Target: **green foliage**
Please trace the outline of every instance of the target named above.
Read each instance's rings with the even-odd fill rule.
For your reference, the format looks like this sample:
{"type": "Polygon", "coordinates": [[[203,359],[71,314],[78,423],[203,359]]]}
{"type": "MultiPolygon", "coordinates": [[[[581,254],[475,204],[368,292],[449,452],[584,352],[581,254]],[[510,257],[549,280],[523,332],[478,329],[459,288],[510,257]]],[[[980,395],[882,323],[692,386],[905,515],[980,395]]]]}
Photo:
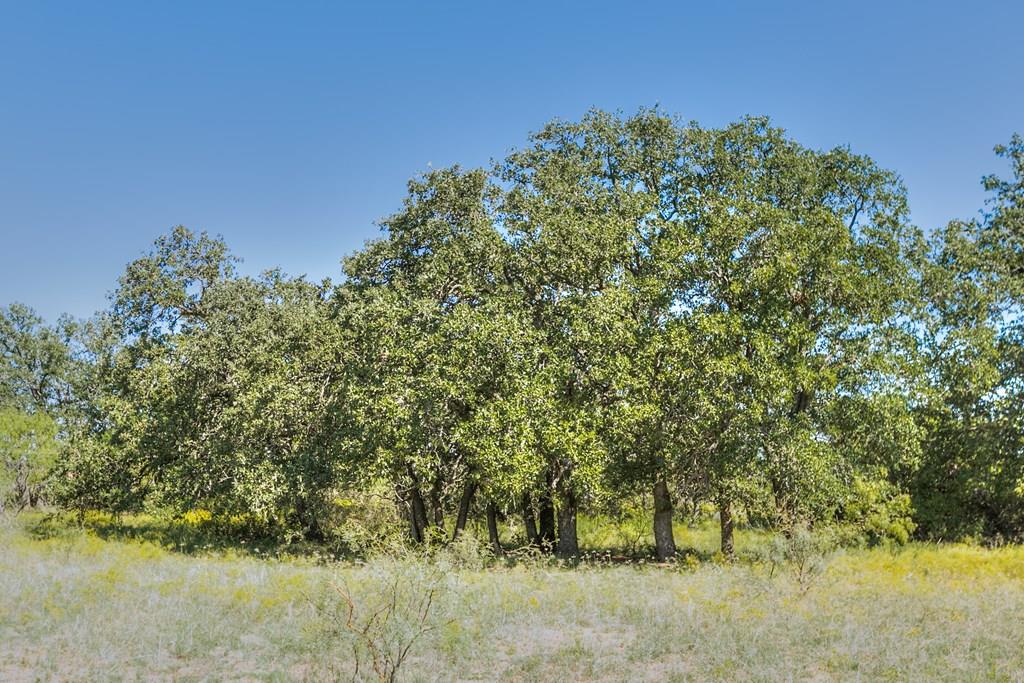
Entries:
{"type": "Polygon", "coordinates": [[[0,309],[0,405],[13,405],[24,410],[45,410],[54,408],[70,399],[69,379],[71,374],[70,361],[67,344],[68,329],[72,324],[64,318],[56,327],[48,327],[31,308],[15,303],[0,309]]]}
{"type": "Polygon", "coordinates": [[[405,527],[392,502],[382,490],[365,492],[357,491],[344,491],[331,502],[333,509],[328,517],[326,526],[330,529],[329,542],[338,549],[338,554],[350,557],[364,557],[400,554],[408,544],[405,527]]]}
{"type": "Polygon", "coordinates": [[[1018,539],[1024,535],[1024,433],[1021,429],[1024,382],[1022,308],[1024,297],[1021,264],[1021,243],[1024,227],[1024,141],[1015,135],[1008,145],[997,146],[996,153],[1010,162],[1011,178],[987,176],[982,184],[992,193],[983,217],[971,222],[953,221],[936,238],[926,284],[927,309],[923,321],[925,362],[929,370],[929,391],[919,410],[919,419],[926,432],[923,463],[910,485],[922,530],[932,537],[946,539],[977,535],[994,540],[1018,539]]]}
{"type": "Polygon", "coordinates": [[[910,496],[896,487],[883,476],[872,479],[855,478],[848,498],[841,511],[841,519],[870,545],[877,545],[889,541],[902,545],[907,543],[916,527],[914,522],[910,496]]]}
{"type": "Polygon", "coordinates": [[[633,527],[655,516],[658,558],[673,555],[673,509],[712,505],[722,517],[722,550],[731,553],[731,519],[777,529],[842,525],[871,544],[910,537],[1016,539],[1024,532],[1024,178],[1024,143],[1019,136],[997,149],[1012,173],[983,179],[992,199],[977,221],[954,221],[927,240],[909,221],[905,189],[897,175],[847,148],[809,150],[765,118],[749,117],[721,128],[705,128],[646,108],[629,117],[593,110],[577,121],[552,121],[489,169],[445,168],[412,180],[402,208],[381,223],[382,235],[343,261],[343,281],[315,283],[274,271],[242,277],[224,240],[177,226],[126,267],[105,313],[49,326],[24,305],[0,308],[0,406],[23,419],[50,420],[49,442],[21,471],[48,472],[49,499],[76,511],[203,510],[362,554],[394,543],[400,525],[415,543],[436,547],[463,532],[468,518],[489,515],[492,550],[501,551],[499,522],[521,518],[529,543],[575,555],[579,514],[625,514],[633,527]]]}
{"type": "Polygon", "coordinates": [[[9,505],[19,510],[27,506],[38,504],[43,498],[48,475],[56,460],[59,447],[57,440],[57,425],[46,413],[27,413],[14,408],[0,408],[0,513],[9,505]]]}
{"type": "Polygon", "coordinates": [[[203,506],[221,513],[253,515],[267,522],[283,522],[314,536],[323,535],[319,526],[337,477],[325,431],[332,429],[337,386],[331,383],[341,364],[327,287],[271,272],[257,279],[234,276],[228,251],[221,241],[180,228],[157,242],[155,252],[130,264],[114,297],[113,317],[122,328],[123,340],[103,378],[106,419],[101,447],[84,445],[76,455],[74,474],[90,478],[90,463],[112,451],[122,463],[117,490],[130,491],[121,500],[129,502],[146,500],[181,511],[203,506]]]}

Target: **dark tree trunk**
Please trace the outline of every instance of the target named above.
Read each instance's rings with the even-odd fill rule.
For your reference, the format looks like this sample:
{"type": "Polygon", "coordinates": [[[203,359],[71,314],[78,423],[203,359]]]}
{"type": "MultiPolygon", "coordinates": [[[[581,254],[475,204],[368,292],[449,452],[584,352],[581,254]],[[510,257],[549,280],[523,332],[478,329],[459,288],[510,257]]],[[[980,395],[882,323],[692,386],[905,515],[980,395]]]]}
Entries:
{"type": "Polygon", "coordinates": [[[676,554],[676,546],[673,534],[673,507],[667,484],[663,478],[659,478],[656,482],[653,489],[654,505],[654,533],[656,548],[656,554],[659,561],[668,560],[676,554]]]}
{"type": "Polygon", "coordinates": [[[426,509],[419,487],[414,485],[411,491],[411,499],[413,520],[416,530],[416,535],[419,542],[425,542],[427,537],[427,532],[429,525],[426,509]]]}
{"type": "Polygon", "coordinates": [[[720,548],[723,556],[728,559],[733,559],[735,555],[734,548],[734,525],[730,501],[724,497],[720,500],[719,507],[721,544],[720,548]]]}
{"type": "Polygon", "coordinates": [[[28,467],[27,456],[23,456],[20,460],[17,468],[17,472],[13,488],[15,497],[19,504],[16,512],[19,513],[27,507],[31,507],[31,488],[28,482],[28,467]]]}
{"type": "Polygon", "coordinates": [[[465,528],[473,498],[477,488],[477,482],[471,479],[466,482],[461,498],[455,526],[452,537],[452,541],[456,540],[465,528]]]}
{"type": "Polygon", "coordinates": [[[420,490],[420,484],[419,479],[411,465],[407,467],[411,479],[410,492],[411,522],[413,539],[419,543],[425,542],[427,538],[427,531],[429,524],[425,503],[420,490]]]}
{"type": "Polygon", "coordinates": [[[567,558],[577,556],[579,552],[577,534],[577,503],[574,493],[570,491],[566,491],[560,496],[558,510],[558,528],[557,551],[558,556],[567,558]]]}
{"type": "Polygon", "coordinates": [[[307,499],[300,495],[295,502],[295,517],[301,529],[306,540],[317,542],[322,542],[327,538],[318,515],[316,513],[315,506],[310,505],[307,499]]]}
{"type": "Polygon", "coordinates": [[[443,483],[441,477],[439,476],[434,479],[431,489],[430,496],[434,525],[443,530],[444,526],[444,514],[442,504],[442,493],[443,483]]]}
{"type": "Polygon", "coordinates": [[[524,494],[522,501],[523,520],[527,541],[530,545],[539,545],[540,541],[535,517],[534,516],[533,506],[529,494],[524,494]]]}
{"type": "Polygon", "coordinates": [[[486,513],[489,539],[490,545],[495,555],[500,555],[503,551],[500,540],[497,523],[497,509],[494,503],[489,501],[487,507],[486,513]]]}
{"type": "Polygon", "coordinates": [[[538,539],[541,546],[548,550],[553,549],[556,541],[556,533],[555,512],[553,503],[550,479],[550,474],[546,486],[542,489],[538,497],[538,512],[539,520],[538,539]]]}
{"type": "Polygon", "coordinates": [[[412,542],[417,544],[423,541],[422,530],[417,524],[416,518],[414,513],[411,499],[399,489],[396,502],[401,516],[408,522],[410,538],[412,542]]]}

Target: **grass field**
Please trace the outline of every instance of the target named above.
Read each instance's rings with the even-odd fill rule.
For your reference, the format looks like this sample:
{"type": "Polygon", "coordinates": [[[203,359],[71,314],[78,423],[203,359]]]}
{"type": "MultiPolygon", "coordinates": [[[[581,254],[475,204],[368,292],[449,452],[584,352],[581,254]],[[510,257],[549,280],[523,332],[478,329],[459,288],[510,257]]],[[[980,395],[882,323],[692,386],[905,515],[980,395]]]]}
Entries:
{"type": "MultiPolygon", "coordinates": [[[[839,551],[807,563],[771,564],[752,552],[732,566],[701,559],[714,545],[711,530],[698,529],[680,540],[697,550],[672,567],[593,561],[571,569],[546,560],[488,561],[468,542],[429,559],[375,559],[363,563],[318,561],[310,557],[264,557],[267,552],[219,547],[175,549],[151,527],[150,536],[40,525],[35,517],[0,522],[0,681],[71,680],[94,681],[351,680],[359,662],[358,680],[377,680],[372,658],[412,643],[396,679],[412,681],[531,681],[878,680],[1024,681],[1024,549],[910,545],[902,549],[839,551]]],[[[756,547],[764,538],[740,535],[740,546],[756,547]]]]}

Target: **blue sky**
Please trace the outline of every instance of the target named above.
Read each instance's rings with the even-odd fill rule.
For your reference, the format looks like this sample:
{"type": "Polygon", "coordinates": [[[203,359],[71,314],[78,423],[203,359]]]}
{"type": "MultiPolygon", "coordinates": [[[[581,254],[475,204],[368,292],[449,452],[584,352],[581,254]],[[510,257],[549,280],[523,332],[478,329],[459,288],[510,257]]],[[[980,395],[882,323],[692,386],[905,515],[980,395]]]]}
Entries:
{"type": "Polygon", "coordinates": [[[400,207],[407,179],[433,165],[479,165],[501,156],[552,117],[576,118],[593,106],[630,112],[649,104],[707,125],[720,125],[746,114],[767,114],[808,147],[848,145],[900,173],[907,183],[915,222],[926,228],[975,214],[983,202],[980,175],[1004,169],[990,149],[1024,127],[1024,2],[574,3],[111,2],[0,2],[0,304],[22,300],[51,320],[63,311],[82,317],[102,307],[125,263],[146,250],[155,237],[178,223],[222,234],[252,274],[273,266],[315,278],[339,275],[339,259],[378,233],[374,222],[400,207]]]}

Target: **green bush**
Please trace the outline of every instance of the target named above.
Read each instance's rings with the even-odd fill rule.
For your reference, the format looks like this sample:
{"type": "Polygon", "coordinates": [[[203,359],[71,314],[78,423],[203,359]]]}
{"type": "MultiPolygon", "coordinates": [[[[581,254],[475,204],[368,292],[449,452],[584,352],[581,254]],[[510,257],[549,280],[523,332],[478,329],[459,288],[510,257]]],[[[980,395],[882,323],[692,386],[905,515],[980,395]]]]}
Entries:
{"type": "Polygon", "coordinates": [[[363,557],[384,552],[401,551],[408,543],[408,530],[405,521],[400,518],[394,502],[380,491],[347,491],[334,498],[327,523],[328,535],[340,554],[363,557]]]}
{"type": "Polygon", "coordinates": [[[842,520],[846,527],[872,546],[890,542],[902,545],[907,543],[915,529],[915,524],[912,518],[913,512],[910,496],[883,478],[868,479],[857,476],[853,482],[850,494],[841,511],[842,520]]]}

